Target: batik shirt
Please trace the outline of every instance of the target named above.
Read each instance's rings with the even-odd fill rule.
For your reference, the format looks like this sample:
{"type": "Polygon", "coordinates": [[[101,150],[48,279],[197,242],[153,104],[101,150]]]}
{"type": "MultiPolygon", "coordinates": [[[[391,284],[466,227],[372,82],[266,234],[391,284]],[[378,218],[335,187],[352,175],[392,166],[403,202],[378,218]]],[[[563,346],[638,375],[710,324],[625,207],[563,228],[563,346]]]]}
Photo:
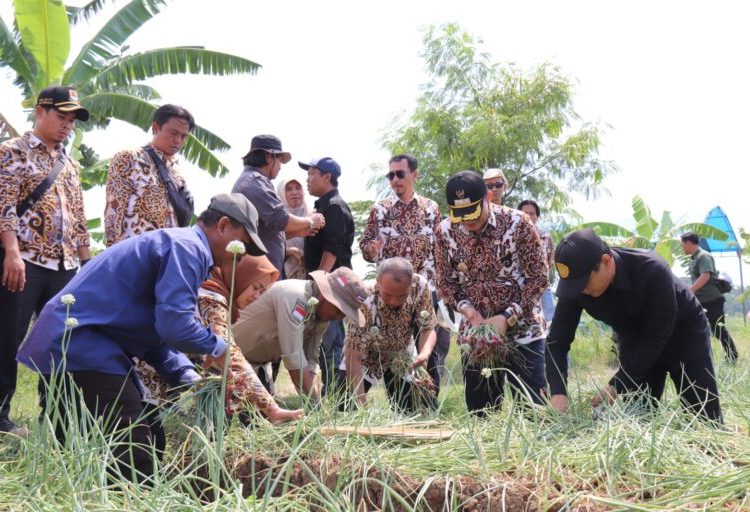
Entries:
{"type": "Polygon", "coordinates": [[[467,300],[485,319],[506,312],[516,315],[517,324],[507,330],[509,337],[520,344],[543,338],[546,326],[539,303],[541,295],[548,285],[547,255],[532,221],[524,213],[504,206],[492,205],[493,209],[484,227],[478,233],[471,232],[462,224],[452,224],[448,218],[441,223],[438,239],[437,259],[439,288],[448,305],[457,310],[459,301],[467,300]]]}
{"type": "Polygon", "coordinates": [[[365,261],[378,262],[384,259],[397,256],[403,257],[411,261],[415,271],[427,280],[431,290],[435,291],[435,277],[436,269],[433,249],[436,241],[436,233],[439,228],[441,218],[437,204],[433,201],[415,194],[411,201],[404,202],[397,198],[387,198],[375,203],[360,241],[360,247],[365,261]],[[373,244],[378,239],[383,241],[383,247],[379,254],[373,254],[373,244]]]}
{"type": "MultiPolygon", "coordinates": [[[[275,403],[272,397],[261,383],[257,375],[236,344],[232,343],[229,346],[229,370],[232,377],[232,392],[227,401],[227,412],[235,414],[244,410],[251,404],[259,410],[264,411],[275,403]]],[[[224,339],[229,340],[227,324],[228,305],[226,300],[223,296],[200,287],[198,293],[197,314],[203,325],[211,328],[212,332],[224,339]]],[[[136,371],[144,388],[142,392],[144,401],[157,405],[168,398],[168,392],[170,387],[154,368],[145,361],[134,357],[136,371]]],[[[202,362],[204,356],[191,356],[191,359],[202,362]]]]}
{"type": "MultiPolygon", "coordinates": [[[[106,204],[104,216],[106,242],[108,246],[130,237],[155,229],[179,227],[166,187],[159,174],[158,168],[144,148],[133,149],[115,154],[111,160],[106,187],[106,204]]],[[[184,187],[184,180],[179,170],[177,156],[166,156],[154,147],[157,154],[162,160],[170,176],[178,188],[184,187]]]]}
{"type": "Polygon", "coordinates": [[[374,378],[381,378],[384,370],[389,368],[397,357],[407,358],[410,363],[416,351],[415,342],[412,335],[417,329],[420,334],[435,329],[437,323],[432,304],[431,294],[427,280],[418,274],[414,274],[407,300],[401,307],[394,309],[388,306],[379,296],[377,283],[361,307],[366,319],[364,327],[359,327],[347,319],[347,332],[345,344],[349,349],[363,353],[363,364],[374,378]]]}
{"type": "Polygon", "coordinates": [[[21,256],[25,261],[50,269],[59,270],[61,260],[66,271],[78,267],[77,248],[91,244],[84,211],[78,164],[69,158],[61,144],[56,145],[51,154],[46,147],[32,132],[27,132],[22,137],[11,139],[0,144],[0,232],[16,231],[21,256]],[[62,158],[66,162],[55,181],[36,203],[19,218],[16,213],[17,204],[25,200],[49,174],[57,161],[62,158]]]}

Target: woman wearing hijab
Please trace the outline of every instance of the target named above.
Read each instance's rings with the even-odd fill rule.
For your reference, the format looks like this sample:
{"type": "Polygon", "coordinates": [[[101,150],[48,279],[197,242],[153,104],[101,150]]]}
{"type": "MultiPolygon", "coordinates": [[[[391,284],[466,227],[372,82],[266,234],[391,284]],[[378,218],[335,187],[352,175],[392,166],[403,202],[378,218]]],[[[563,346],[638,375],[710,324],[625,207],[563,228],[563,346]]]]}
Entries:
{"type": "MultiPolygon", "coordinates": [[[[293,215],[301,217],[309,217],[310,213],[306,203],[304,189],[301,182],[296,179],[280,181],[277,190],[277,194],[281,199],[287,211],[293,215]]],[[[289,279],[306,279],[306,274],[303,255],[304,247],[304,237],[295,237],[286,239],[286,247],[284,267],[284,278],[289,279]]]]}
{"type": "MultiPolygon", "coordinates": [[[[236,344],[230,343],[230,358],[231,390],[226,407],[228,413],[235,414],[245,410],[251,404],[273,423],[300,419],[302,410],[287,410],[280,407],[262,384],[257,375],[236,344]]],[[[232,301],[231,322],[234,323],[239,318],[239,311],[254,301],[279,279],[279,272],[266,256],[252,256],[246,255],[237,262],[235,273],[235,293],[232,301]]],[[[224,267],[214,267],[208,280],[203,283],[198,293],[198,307],[201,318],[206,326],[210,326],[213,332],[224,339],[228,339],[228,323],[227,323],[231,285],[232,268],[231,263],[224,267]]]]}

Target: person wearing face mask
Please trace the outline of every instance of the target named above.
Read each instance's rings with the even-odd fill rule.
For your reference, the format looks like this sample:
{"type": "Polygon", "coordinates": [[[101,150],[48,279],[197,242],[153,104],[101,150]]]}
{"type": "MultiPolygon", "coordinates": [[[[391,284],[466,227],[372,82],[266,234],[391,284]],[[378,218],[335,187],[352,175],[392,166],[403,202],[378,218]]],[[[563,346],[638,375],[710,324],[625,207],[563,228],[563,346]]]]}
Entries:
{"type": "MultiPolygon", "coordinates": [[[[300,217],[310,217],[310,211],[305,199],[304,189],[301,181],[294,179],[280,181],[277,187],[277,194],[282,201],[287,211],[291,214],[300,217]]],[[[287,236],[285,244],[285,256],[283,272],[283,278],[292,279],[304,279],[306,276],[306,271],[304,263],[304,237],[299,236],[293,237],[287,236]]]]}
{"type": "Polygon", "coordinates": [[[556,291],[558,301],[548,338],[546,371],[551,393],[551,406],[562,413],[568,410],[567,383],[568,368],[567,357],[583,311],[612,327],[618,336],[619,369],[606,385],[602,386],[591,401],[593,406],[613,403],[618,395],[625,393],[646,398],[649,404],[656,405],[663,394],[667,374],[671,378],[682,403],[687,410],[718,423],[723,422],[710,345],[710,333],[707,318],[699,302],[688,286],[673,274],[669,265],[654,251],[626,248],[611,248],[590,229],[571,232],[558,245],[555,252],[555,266],[560,278],[556,291]]]}
{"type": "Polygon", "coordinates": [[[40,92],[34,111],[34,130],[0,144],[0,261],[2,265],[2,281],[0,285],[0,400],[0,432],[26,436],[26,427],[18,426],[10,419],[10,404],[15,391],[17,374],[16,352],[26,333],[33,313],[39,313],[44,305],[75,276],[78,268],[90,259],[90,241],[84,209],[78,162],[69,157],[64,146],[77,121],[87,121],[90,113],[80,104],[76,90],[70,87],[57,86],[46,88],[40,92]]]}

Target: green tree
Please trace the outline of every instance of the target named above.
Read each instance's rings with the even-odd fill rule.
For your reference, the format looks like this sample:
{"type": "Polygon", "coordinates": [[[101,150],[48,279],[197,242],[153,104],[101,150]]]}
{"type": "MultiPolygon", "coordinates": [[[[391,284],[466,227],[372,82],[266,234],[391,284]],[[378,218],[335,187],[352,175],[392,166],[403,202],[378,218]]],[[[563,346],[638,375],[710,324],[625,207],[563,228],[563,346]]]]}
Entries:
{"type": "MultiPolygon", "coordinates": [[[[157,107],[153,102],[161,97],[156,90],[140,81],[156,76],[185,73],[215,75],[256,73],[259,65],[251,61],[234,55],[211,51],[201,47],[171,47],[154,49],[138,53],[128,53],[126,42],[142,25],[156,16],[166,5],[166,0],[130,0],[106,22],[93,38],[82,46],[68,67],[71,28],[97,14],[109,1],[94,0],[80,8],[68,7],[60,0],[14,0],[14,23],[12,32],[0,18],[0,68],[9,68],[15,76],[14,84],[21,89],[24,98],[21,107],[31,109],[39,92],[51,84],[63,84],[75,87],[81,96],[81,102],[91,113],[90,121],[78,124],[73,155],[90,165],[95,154],[83,145],[82,132],[107,126],[111,119],[118,119],[146,130],[151,126],[153,114],[157,107]]],[[[199,125],[189,137],[181,151],[185,158],[213,175],[225,175],[229,170],[212,151],[229,149],[224,140],[199,125]]],[[[88,166],[82,180],[89,186],[101,183],[106,175],[106,161],[88,166]]],[[[0,112],[0,136],[17,136],[18,132],[0,112]]]]}
{"type": "Polygon", "coordinates": [[[581,224],[578,228],[592,228],[601,236],[615,241],[621,246],[656,250],[671,266],[677,258],[685,267],[688,261],[682,249],[680,235],[687,232],[693,232],[701,237],[712,238],[722,241],[728,238],[727,233],[710,225],[703,223],[688,223],[676,225],[672,219],[669,211],[664,211],[659,222],[654,219],[648,206],[639,196],[635,196],[632,201],[633,215],[636,224],[634,231],[619,225],[607,222],[592,222],[581,224]]]}
{"type": "MultiPolygon", "coordinates": [[[[448,178],[456,172],[467,169],[502,168],[509,182],[506,203],[513,206],[522,198],[532,198],[551,211],[559,212],[571,203],[569,192],[577,191],[589,196],[598,192],[605,176],[616,169],[613,163],[599,159],[600,127],[580,121],[572,106],[573,90],[571,82],[555,66],[544,64],[524,73],[511,64],[492,63],[488,55],[479,51],[480,40],[476,41],[456,24],[428,28],[424,40],[423,56],[428,76],[415,110],[386,130],[383,140],[384,147],[393,153],[410,152],[418,158],[422,174],[417,187],[420,193],[432,198],[445,208],[444,186],[448,178]]],[[[370,186],[385,187],[381,179],[373,180],[370,186]]]]}

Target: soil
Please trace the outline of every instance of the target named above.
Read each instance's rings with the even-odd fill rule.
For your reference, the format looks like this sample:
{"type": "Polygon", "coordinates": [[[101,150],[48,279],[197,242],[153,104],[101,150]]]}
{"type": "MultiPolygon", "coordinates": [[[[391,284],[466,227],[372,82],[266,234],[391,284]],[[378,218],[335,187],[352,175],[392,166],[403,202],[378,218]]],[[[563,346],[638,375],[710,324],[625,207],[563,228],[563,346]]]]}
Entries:
{"type": "Polygon", "coordinates": [[[431,512],[446,511],[481,512],[558,510],[596,512],[607,509],[582,498],[572,505],[542,489],[532,482],[505,475],[494,475],[481,482],[469,477],[423,479],[401,474],[393,470],[344,464],[337,458],[322,459],[310,458],[288,464],[286,459],[273,460],[266,456],[245,454],[228,464],[233,474],[243,485],[243,495],[260,498],[268,494],[275,497],[285,494],[297,494],[306,501],[310,510],[322,510],[324,502],[330,501],[330,495],[347,498],[357,511],[403,511],[416,509],[431,512]],[[323,486],[331,493],[327,500],[323,486]],[[540,507],[540,501],[546,504],[540,507]],[[549,505],[556,502],[560,505],[549,505]]]}

